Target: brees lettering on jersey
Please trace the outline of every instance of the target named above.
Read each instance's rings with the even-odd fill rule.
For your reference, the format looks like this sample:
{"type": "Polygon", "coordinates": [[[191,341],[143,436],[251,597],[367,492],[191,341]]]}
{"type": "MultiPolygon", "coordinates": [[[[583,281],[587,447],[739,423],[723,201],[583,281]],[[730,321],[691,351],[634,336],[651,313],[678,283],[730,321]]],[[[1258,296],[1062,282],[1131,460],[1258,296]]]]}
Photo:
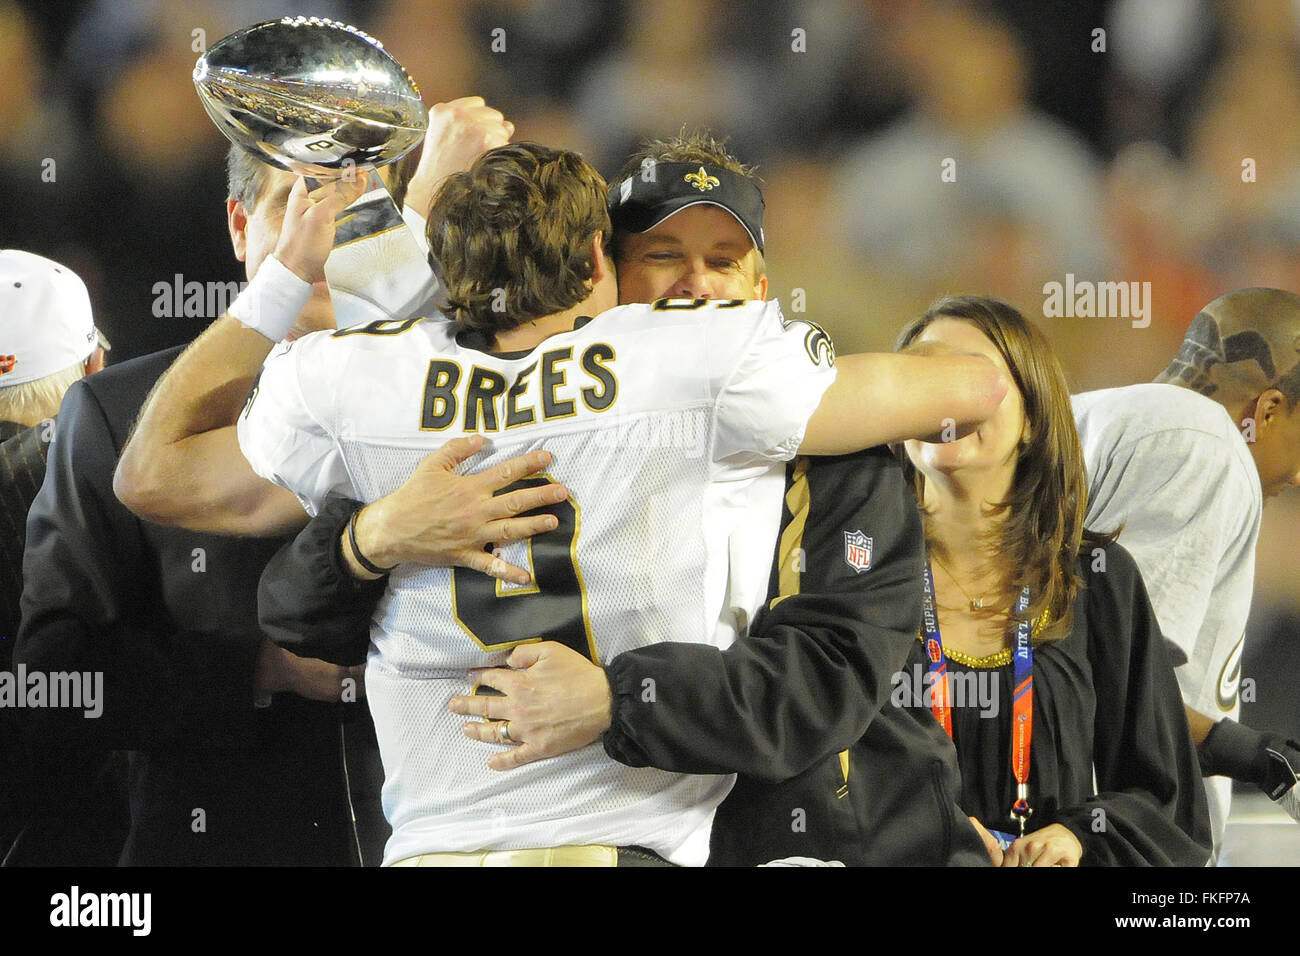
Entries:
{"type": "Polygon", "coordinates": [[[241,447],[256,472],[294,492],[312,513],[331,495],[371,501],[400,487],[419,462],[451,438],[481,431],[490,441],[459,470],[471,473],[540,447],[554,456],[547,476],[569,488],[571,498],[551,508],[560,526],[504,551],[508,560],[530,569],[533,585],[507,585],[472,570],[399,566],[375,612],[365,681],[385,766],[384,807],[394,831],[385,862],[427,852],[582,844],[646,845],[678,863],[704,862],[713,810],[731,786],[729,777],[679,775],[614,763],[598,745],[501,774],[486,769],[489,747],[466,739],[446,702],[472,689],[471,668],[503,664],[511,647],[527,641],[558,640],[599,664],[627,649],[666,640],[713,642],[728,583],[727,538],[736,510],[724,504],[798,449],[806,423],[834,376],[830,348],[809,348],[810,324],[784,321],[776,303],[674,301],[619,307],[520,353],[493,354],[473,348],[444,321],[387,322],[335,334],[315,333],[272,353],[238,428],[241,447]],[[683,442],[639,440],[678,432],[701,437],[702,448],[683,442]]]}
{"type": "Polygon", "coordinates": [[[430,361],[423,393],[421,429],[437,431],[447,429],[460,417],[464,432],[490,432],[575,416],[578,396],[588,409],[599,413],[611,407],[617,399],[618,382],[610,366],[615,358],[614,349],[607,343],[599,342],[586,346],[577,363],[591,384],[572,391],[569,398],[564,397],[570,366],[575,362],[572,346],[547,350],[516,374],[513,383],[494,370],[474,363],[467,373],[455,360],[437,359],[430,361]]]}

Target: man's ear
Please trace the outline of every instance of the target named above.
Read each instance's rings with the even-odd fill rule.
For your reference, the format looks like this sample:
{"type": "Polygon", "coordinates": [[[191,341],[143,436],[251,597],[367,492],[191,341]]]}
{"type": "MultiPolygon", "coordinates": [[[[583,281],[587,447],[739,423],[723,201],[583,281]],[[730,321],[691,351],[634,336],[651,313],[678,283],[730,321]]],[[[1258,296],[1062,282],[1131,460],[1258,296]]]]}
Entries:
{"type": "Polygon", "coordinates": [[[762,300],[766,300],[768,288],[768,279],[765,274],[758,279],[755,285],[757,297],[762,300]]]}
{"type": "Polygon", "coordinates": [[[602,231],[597,231],[591,241],[591,250],[593,266],[593,270],[591,279],[593,286],[602,280],[613,275],[613,262],[612,257],[606,255],[605,248],[605,239],[602,231]]]}
{"type": "Polygon", "coordinates": [[[1260,394],[1254,404],[1254,415],[1257,433],[1260,427],[1272,422],[1277,415],[1288,410],[1289,404],[1281,391],[1275,388],[1269,388],[1260,394]]]}
{"type": "Polygon", "coordinates": [[[235,257],[239,262],[245,262],[247,253],[247,244],[246,231],[248,219],[248,212],[241,200],[227,199],[227,216],[228,228],[235,257]]]}

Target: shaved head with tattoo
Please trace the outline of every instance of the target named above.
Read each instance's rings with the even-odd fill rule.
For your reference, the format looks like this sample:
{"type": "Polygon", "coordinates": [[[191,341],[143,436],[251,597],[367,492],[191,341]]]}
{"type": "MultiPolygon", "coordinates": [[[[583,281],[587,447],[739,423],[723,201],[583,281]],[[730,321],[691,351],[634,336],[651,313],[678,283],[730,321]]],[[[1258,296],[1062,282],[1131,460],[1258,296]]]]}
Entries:
{"type": "Polygon", "coordinates": [[[1191,323],[1179,354],[1157,380],[1186,386],[1213,398],[1222,391],[1243,398],[1256,395],[1268,387],[1277,386],[1293,403],[1300,398],[1300,296],[1279,289],[1249,288],[1226,293],[1206,306],[1191,323]]]}
{"type": "Polygon", "coordinates": [[[1243,431],[1258,468],[1264,496],[1273,496],[1300,479],[1300,383],[1300,296],[1287,291],[1265,288],[1249,288],[1231,291],[1208,304],[1192,321],[1178,355],[1155,381],[1187,387],[1222,404],[1243,431]]]}

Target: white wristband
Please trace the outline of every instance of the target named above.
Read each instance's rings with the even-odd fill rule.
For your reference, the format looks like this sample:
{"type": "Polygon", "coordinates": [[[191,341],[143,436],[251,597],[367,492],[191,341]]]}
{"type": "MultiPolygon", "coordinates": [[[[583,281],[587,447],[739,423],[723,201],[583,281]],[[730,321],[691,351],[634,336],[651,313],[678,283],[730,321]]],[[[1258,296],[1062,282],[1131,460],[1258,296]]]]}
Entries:
{"type": "Polygon", "coordinates": [[[263,261],[253,279],[229,307],[229,314],[241,323],[276,343],[280,342],[287,334],[312,295],[312,284],[301,279],[272,255],[268,255],[263,261]]]}

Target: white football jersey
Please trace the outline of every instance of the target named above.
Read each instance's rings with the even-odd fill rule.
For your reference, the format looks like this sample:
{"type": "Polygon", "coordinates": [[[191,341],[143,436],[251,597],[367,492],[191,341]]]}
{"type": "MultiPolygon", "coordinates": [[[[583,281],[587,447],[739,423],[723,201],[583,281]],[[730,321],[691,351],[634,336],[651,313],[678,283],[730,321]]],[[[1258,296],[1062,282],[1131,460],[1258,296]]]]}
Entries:
{"type": "MultiPolygon", "coordinates": [[[[1175,670],[1186,706],[1210,718],[1237,717],[1241,654],[1253,589],[1255,549],[1261,525],[1263,500],[1258,472],[1244,438],[1222,405],[1189,389],[1168,384],[1147,383],[1080,394],[1072,400],[1090,483],[1086,527],[1107,533],[1123,526],[1118,541],[1131,553],[1140,570],[1163,635],[1181,648],[1189,661],[1175,670]]],[[[1231,792],[1227,778],[1206,778],[1216,853],[1226,822],[1231,792]]]]}
{"type": "MultiPolygon", "coordinates": [[[[422,853],[583,844],[644,845],[680,864],[704,863],[713,812],[733,778],[628,768],[607,758],[600,744],[503,773],[486,768],[493,747],[466,739],[447,701],[472,689],[470,668],[502,665],[512,647],[525,641],[559,640],[600,664],[625,650],[663,641],[722,641],[715,630],[727,585],[729,510],[722,501],[745,496],[751,481],[796,453],[806,424],[835,375],[813,325],[785,321],[776,303],[672,301],[615,308],[524,353],[494,355],[474,348],[447,323],[413,320],[311,335],[272,353],[238,425],[241,447],[256,472],[296,493],[311,513],[330,495],[370,502],[400,487],[419,461],[454,437],[482,432],[490,442],[461,469],[473,472],[541,447],[554,455],[548,475],[570,489],[571,499],[554,508],[560,527],[503,551],[508,561],[529,568],[536,585],[516,588],[469,570],[400,566],[376,611],[365,681],[385,767],[384,808],[394,830],[385,863],[422,853]]],[[[644,693],[672,697],[676,688],[647,686],[644,693]]]]}

